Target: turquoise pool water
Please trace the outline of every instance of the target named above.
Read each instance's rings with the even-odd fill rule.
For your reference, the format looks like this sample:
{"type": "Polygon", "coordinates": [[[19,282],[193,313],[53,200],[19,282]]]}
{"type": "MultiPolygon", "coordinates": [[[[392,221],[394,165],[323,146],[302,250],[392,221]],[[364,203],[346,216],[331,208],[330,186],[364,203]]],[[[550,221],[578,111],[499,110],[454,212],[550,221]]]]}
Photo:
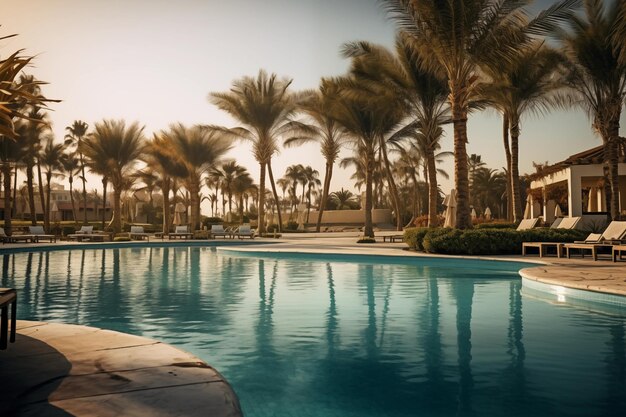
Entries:
{"type": "Polygon", "coordinates": [[[19,288],[18,316],[23,319],[78,323],[156,338],[191,352],[215,366],[233,385],[247,417],[286,416],[308,417],[455,416],[626,416],[626,314],[585,309],[523,294],[517,272],[521,265],[512,263],[430,259],[408,261],[390,258],[243,255],[202,247],[83,249],[2,255],[2,285],[19,288]]]}

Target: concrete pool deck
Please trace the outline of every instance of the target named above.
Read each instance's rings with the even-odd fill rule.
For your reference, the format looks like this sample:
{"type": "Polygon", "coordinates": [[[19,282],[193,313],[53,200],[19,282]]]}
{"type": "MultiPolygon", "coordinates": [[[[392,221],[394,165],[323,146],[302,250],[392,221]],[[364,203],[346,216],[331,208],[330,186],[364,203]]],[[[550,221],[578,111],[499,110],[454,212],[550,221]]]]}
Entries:
{"type": "Polygon", "coordinates": [[[237,397],[231,387],[218,372],[195,356],[158,341],[122,333],[85,326],[27,321],[18,321],[17,341],[0,354],[0,416],[95,416],[104,417],[124,415],[131,416],[170,416],[174,415],[240,417],[241,413],[237,397]]]}

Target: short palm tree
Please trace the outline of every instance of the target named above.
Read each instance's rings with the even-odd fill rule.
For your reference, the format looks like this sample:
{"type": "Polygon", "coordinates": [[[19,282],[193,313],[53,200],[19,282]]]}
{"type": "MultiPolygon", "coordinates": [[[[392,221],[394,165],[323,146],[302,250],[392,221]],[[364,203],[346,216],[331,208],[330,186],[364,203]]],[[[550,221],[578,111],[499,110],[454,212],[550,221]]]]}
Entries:
{"type": "Polygon", "coordinates": [[[344,145],[346,141],[345,129],[333,118],[330,102],[337,92],[328,89],[333,85],[321,86],[318,91],[310,92],[308,97],[301,103],[300,107],[302,111],[306,113],[312,122],[311,127],[317,132],[313,135],[294,138],[285,142],[285,146],[289,146],[300,145],[309,142],[318,142],[322,155],[325,160],[325,171],[323,188],[316,227],[316,232],[320,231],[323,213],[328,199],[330,186],[333,173],[333,168],[341,149],[344,145]]]}
{"type": "Polygon", "coordinates": [[[481,75],[484,68],[497,68],[512,59],[516,51],[531,40],[530,35],[542,35],[557,29],[557,24],[569,18],[574,12],[579,0],[565,0],[552,6],[530,21],[524,7],[527,2],[515,0],[451,0],[444,2],[425,0],[381,0],[392,19],[396,21],[398,29],[405,34],[416,49],[425,66],[435,74],[444,70],[450,90],[449,99],[454,130],[455,186],[457,193],[457,214],[456,227],[467,228],[472,226],[470,215],[468,166],[466,145],[468,141],[467,130],[467,119],[471,107],[479,105],[480,91],[483,84],[481,75]]]}
{"type": "Polygon", "coordinates": [[[190,222],[192,230],[198,230],[200,226],[200,193],[202,185],[202,178],[211,168],[216,166],[224,155],[231,147],[231,141],[225,137],[219,131],[200,126],[187,127],[182,124],[173,124],[165,134],[172,148],[173,154],[177,160],[184,168],[183,183],[189,194],[191,210],[190,222]]]}
{"type": "Polygon", "coordinates": [[[225,191],[227,195],[228,201],[228,210],[232,213],[233,185],[239,176],[248,175],[246,168],[237,164],[236,161],[231,161],[226,162],[221,165],[221,169],[224,174],[222,181],[222,186],[225,191]]]}
{"type": "Polygon", "coordinates": [[[136,122],[127,126],[124,120],[104,120],[95,124],[94,129],[81,143],[79,149],[87,160],[89,165],[93,171],[103,176],[103,186],[106,186],[105,179],[113,186],[114,193],[112,226],[115,233],[121,232],[121,194],[126,183],[126,179],[130,174],[143,149],[144,143],[143,128],[136,122]]]}
{"type": "Polygon", "coordinates": [[[358,202],[355,195],[350,191],[342,188],[338,191],[332,192],[329,200],[334,206],[336,210],[354,209],[358,206],[358,202]]]}
{"type": "Polygon", "coordinates": [[[73,219],[76,224],[78,223],[78,219],[77,214],[74,195],[73,184],[75,176],[81,172],[82,165],[80,160],[76,152],[68,152],[67,149],[63,159],[62,157],[63,170],[66,174],[68,179],[69,184],[70,198],[71,202],[73,219]]]}
{"type": "Polygon", "coordinates": [[[620,117],[626,98],[626,58],[626,16],[626,8],[623,1],[607,2],[600,0],[585,0],[585,15],[572,17],[569,29],[560,33],[569,72],[567,83],[573,92],[574,104],[584,109],[592,120],[593,129],[601,136],[604,146],[604,158],[609,170],[608,176],[611,187],[610,214],[613,219],[619,218],[619,190],[618,155],[620,139],[619,135],[620,117]]]}
{"type": "MultiPolygon", "coordinates": [[[[297,113],[300,96],[289,91],[292,80],[286,79],[278,79],[275,74],[269,75],[262,69],[256,77],[247,77],[234,81],[233,86],[230,91],[222,93],[211,93],[209,97],[212,103],[229,114],[241,123],[242,127],[225,130],[235,137],[252,143],[254,157],[260,165],[260,181],[258,229],[261,234],[265,232],[265,184],[266,170],[268,171],[274,198],[279,201],[271,168],[271,159],[278,150],[279,139],[285,140],[294,137],[308,136],[314,132],[304,124],[291,119],[297,113]]],[[[278,208],[279,231],[282,227],[282,215],[278,208]]]]}
{"type": "Polygon", "coordinates": [[[64,155],[65,145],[61,143],[55,143],[53,135],[48,135],[45,139],[45,143],[42,149],[41,154],[40,162],[44,171],[46,182],[46,186],[45,190],[46,194],[46,200],[44,214],[44,229],[50,232],[51,203],[50,205],[51,189],[52,176],[62,176],[65,154],[64,155]]]}
{"type": "Polygon", "coordinates": [[[75,120],[72,125],[65,128],[67,132],[65,136],[65,143],[69,146],[75,148],[78,154],[81,167],[80,168],[80,177],[83,187],[82,193],[83,201],[83,224],[87,225],[87,197],[84,156],[80,150],[81,146],[80,145],[88,131],[88,124],[80,120],[75,120]]]}

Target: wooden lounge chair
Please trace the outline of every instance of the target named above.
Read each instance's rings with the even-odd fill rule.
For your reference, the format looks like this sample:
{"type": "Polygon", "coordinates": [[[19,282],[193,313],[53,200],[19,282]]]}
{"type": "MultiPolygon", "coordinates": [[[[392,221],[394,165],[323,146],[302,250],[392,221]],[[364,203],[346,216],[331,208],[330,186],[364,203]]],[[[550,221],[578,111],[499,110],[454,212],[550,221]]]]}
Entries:
{"type": "Polygon", "coordinates": [[[551,229],[555,229],[558,228],[558,227],[563,220],[565,218],[560,217],[558,218],[556,218],[550,226],[551,229]]]}
{"type": "Polygon", "coordinates": [[[149,234],[145,232],[143,227],[141,226],[131,226],[130,232],[129,235],[131,239],[134,239],[141,240],[145,239],[149,241],[149,234]]]}
{"type": "Polygon", "coordinates": [[[5,350],[7,347],[7,339],[12,343],[14,343],[16,338],[16,317],[17,293],[15,289],[5,288],[0,288],[0,350],[5,350]],[[10,337],[8,337],[8,322],[9,304],[11,307],[11,330],[10,337]]]}
{"type": "Polygon", "coordinates": [[[612,221],[596,241],[590,242],[588,240],[597,238],[597,234],[591,234],[585,242],[577,242],[565,244],[564,247],[566,252],[567,258],[571,258],[571,250],[579,250],[582,258],[585,256],[585,251],[590,251],[594,262],[597,258],[598,250],[604,248],[608,248],[612,251],[613,246],[621,244],[626,237],[626,221],[612,221]]]}
{"type": "Polygon", "coordinates": [[[225,230],[224,229],[223,225],[212,225],[211,230],[211,236],[214,237],[221,236],[225,238],[228,237],[232,237],[232,234],[225,230]]]}
{"type": "Polygon", "coordinates": [[[169,238],[172,239],[180,238],[183,239],[188,239],[193,237],[193,233],[189,232],[188,227],[187,225],[180,225],[176,227],[174,232],[169,234],[169,238]]]}
{"type": "Polygon", "coordinates": [[[39,242],[42,240],[46,240],[50,242],[56,242],[56,236],[52,234],[46,234],[43,228],[43,226],[29,226],[29,234],[34,236],[34,240],[35,242],[39,242]]]}
{"type": "Polygon", "coordinates": [[[519,231],[523,230],[527,230],[535,228],[539,220],[539,218],[534,218],[530,219],[525,219],[521,221],[516,230],[519,231]]]}
{"type": "Polygon", "coordinates": [[[613,262],[617,262],[619,260],[621,261],[626,253],[626,245],[614,245],[612,248],[612,256],[613,262]]]}
{"type": "Polygon", "coordinates": [[[70,234],[66,236],[71,240],[77,240],[77,241],[81,242],[86,239],[90,241],[93,234],[93,226],[86,226],[82,225],[80,229],[73,234],[70,234]]]}
{"type": "MultiPolygon", "coordinates": [[[[548,256],[549,252],[548,249],[553,248],[555,254],[559,259],[562,255],[565,243],[559,242],[522,242],[522,255],[527,257],[527,248],[538,248],[539,256],[541,257],[548,256]]],[[[556,229],[574,229],[580,221],[582,217],[573,217],[569,218],[562,218],[558,223],[556,229]]],[[[555,225],[556,221],[551,227],[555,225]]]]}
{"type": "Polygon", "coordinates": [[[404,235],[400,234],[397,234],[393,235],[383,235],[383,242],[386,242],[388,239],[390,243],[394,243],[396,240],[401,241],[403,241],[404,235]]]}
{"type": "Polygon", "coordinates": [[[4,243],[30,242],[34,242],[34,236],[30,235],[14,235],[10,236],[6,235],[6,234],[3,227],[0,227],[0,240],[4,243]]]}
{"type": "Polygon", "coordinates": [[[233,233],[233,236],[236,236],[240,238],[238,239],[243,239],[244,237],[248,237],[251,239],[255,238],[254,237],[254,232],[251,228],[250,225],[242,225],[238,227],[237,231],[233,233]]]}

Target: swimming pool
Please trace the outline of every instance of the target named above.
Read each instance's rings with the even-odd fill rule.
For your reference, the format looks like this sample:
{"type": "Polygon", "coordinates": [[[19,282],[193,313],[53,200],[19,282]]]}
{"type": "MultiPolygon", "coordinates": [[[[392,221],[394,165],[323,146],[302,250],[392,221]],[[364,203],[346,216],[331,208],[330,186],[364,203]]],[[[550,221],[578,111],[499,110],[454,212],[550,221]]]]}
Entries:
{"type": "Polygon", "coordinates": [[[286,416],[377,416],[621,416],[626,414],[626,314],[584,309],[522,294],[518,270],[523,265],[514,263],[421,258],[413,260],[378,257],[240,254],[203,247],[136,247],[116,249],[76,249],[2,255],[2,285],[19,289],[18,315],[22,319],[77,323],[155,338],[185,349],[216,367],[233,385],[247,417],[286,416]]]}

